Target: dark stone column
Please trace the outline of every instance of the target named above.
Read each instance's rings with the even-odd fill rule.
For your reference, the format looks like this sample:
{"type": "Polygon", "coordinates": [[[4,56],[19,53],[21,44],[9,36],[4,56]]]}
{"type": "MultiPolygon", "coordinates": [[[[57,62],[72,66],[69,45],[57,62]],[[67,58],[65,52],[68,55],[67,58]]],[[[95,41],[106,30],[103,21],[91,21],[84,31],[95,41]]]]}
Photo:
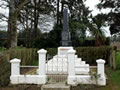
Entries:
{"type": "Polygon", "coordinates": [[[64,46],[71,46],[72,45],[71,38],[69,30],[69,24],[68,20],[69,22],[68,17],[68,12],[67,8],[64,9],[63,18],[63,29],[61,35],[62,40],[61,41],[61,45],[64,46]]]}

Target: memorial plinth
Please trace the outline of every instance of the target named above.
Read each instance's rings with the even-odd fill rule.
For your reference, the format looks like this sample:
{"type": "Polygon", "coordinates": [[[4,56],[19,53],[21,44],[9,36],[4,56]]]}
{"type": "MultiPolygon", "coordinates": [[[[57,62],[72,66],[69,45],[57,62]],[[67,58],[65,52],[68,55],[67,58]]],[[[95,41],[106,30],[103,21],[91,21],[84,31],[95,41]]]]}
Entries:
{"type": "Polygon", "coordinates": [[[67,52],[71,49],[73,49],[73,47],[58,47],[58,55],[67,55],[67,52]]]}

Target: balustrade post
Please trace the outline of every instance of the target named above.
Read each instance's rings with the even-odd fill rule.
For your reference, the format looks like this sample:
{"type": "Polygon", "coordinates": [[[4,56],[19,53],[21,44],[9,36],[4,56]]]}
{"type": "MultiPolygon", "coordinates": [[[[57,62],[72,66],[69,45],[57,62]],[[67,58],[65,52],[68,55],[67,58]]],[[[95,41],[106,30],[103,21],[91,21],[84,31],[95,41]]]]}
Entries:
{"type": "Polygon", "coordinates": [[[42,49],[38,51],[39,57],[39,67],[38,71],[39,69],[38,74],[39,74],[38,79],[38,84],[45,84],[46,82],[46,55],[47,51],[43,49],[42,49]]]}
{"type": "Polygon", "coordinates": [[[75,73],[75,55],[76,51],[72,49],[67,52],[68,56],[68,78],[67,83],[71,85],[75,85],[76,84],[75,80],[76,82],[75,73]]]}
{"type": "Polygon", "coordinates": [[[105,71],[104,67],[105,61],[101,59],[99,59],[95,62],[97,62],[97,76],[98,74],[97,83],[98,85],[105,86],[106,85],[106,81],[105,72],[103,71],[105,71]]]}

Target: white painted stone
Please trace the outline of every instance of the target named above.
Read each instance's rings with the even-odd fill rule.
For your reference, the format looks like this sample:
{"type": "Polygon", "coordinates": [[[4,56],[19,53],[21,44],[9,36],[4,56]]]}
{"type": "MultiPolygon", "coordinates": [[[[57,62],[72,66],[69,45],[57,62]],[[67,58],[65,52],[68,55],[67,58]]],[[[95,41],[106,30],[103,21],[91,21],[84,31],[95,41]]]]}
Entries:
{"type": "Polygon", "coordinates": [[[58,47],[58,55],[67,55],[67,51],[71,49],[73,49],[73,47],[58,47]]]}
{"type": "Polygon", "coordinates": [[[105,76],[104,71],[104,67],[105,61],[101,59],[99,59],[96,61],[98,65],[97,72],[98,75],[101,75],[101,77],[105,76]]]}
{"type": "Polygon", "coordinates": [[[20,64],[21,60],[14,58],[16,59],[13,59],[10,61],[11,65],[11,75],[20,75],[20,64]]]}
{"type": "Polygon", "coordinates": [[[88,64],[84,64],[86,65],[75,66],[75,73],[77,74],[86,75],[84,74],[89,74],[90,71],[89,66],[88,64]]]}
{"type": "Polygon", "coordinates": [[[19,78],[18,80],[19,75],[11,75],[10,78],[10,83],[13,84],[19,84],[19,78]]]}
{"type": "Polygon", "coordinates": [[[38,76],[37,80],[37,84],[41,85],[46,83],[47,81],[46,82],[47,78],[46,75],[42,75],[44,76],[38,76]]]}
{"type": "Polygon", "coordinates": [[[80,64],[84,65],[85,63],[85,61],[81,61],[80,64]]]}
{"type": "Polygon", "coordinates": [[[15,75],[10,77],[11,81],[11,84],[40,84],[41,85],[46,83],[46,76],[30,75],[15,75]]]}
{"type": "Polygon", "coordinates": [[[69,62],[68,67],[68,78],[67,83],[71,85],[75,85],[75,55],[76,51],[72,49],[71,49],[67,52],[68,58],[68,64],[69,62]]]}
{"type": "Polygon", "coordinates": [[[46,61],[46,55],[47,51],[43,49],[42,49],[38,51],[39,57],[39,67],[38,72],[39,76],[38,80],[38,84],[45,84],[46,82],[46,63],[45,65],[46,61]]]}
{"type": "Polygon", "coordinates": [[[75,75],[73,76],[68,76],[67,80],[67,84],[72,85],[76,85],[76,76],[75,75]]]}
{"type": "Polygon", "coordinates": [[[92,79],[91,75],[76,75],[76,80],[77,84],[96,84],[96,80],[94,79],[92,79]]]}
{"type": "Polygon", "coordinates": [[[106,81],[105,72],[103,71],[105,71],[104,67],[105,61],[103,59],[99,59],[95,62],[97,62],[97,73],[98,77],[97,81],[98,85],[104,86],[105,84],[106,86],[106,81]]]}
{"type": "MultiPolygon", "coordinates": [[[[67,56],[65,55],[57,55],[52,58],[54,59],[49,60],[46,64],[46,69],[47,73],[51,74],[50,73],[50,72],[55,73],[61,73],[63,70],[65,74],[66,72],[67,74],[68,68],[68,63],[67,56]]],[[[87,64],[85,64],[85,62],[80,60],[82,59],[81,58],[77,58],[77,55],[75,55],[75,74],[89,74],[89,65],[87,64]]]]}
{"type": "MultiPolygon", "coordinates": [[[[39,79],[38,75],[27,75],[25,76],[25,79],[27,81],[28,84],[37,84],[37,81],[39,79]]],[[[41,83],[40,84],[43,84],[43,82],[41,83]]],[[[43,81],[41,80],[41,81],[43,81]]],[[[46,84],[44,83],[44,84],[46,84]]],[[[38,83],[39,84],[39,83],[38,83]]]]}
{"type": "Polygon", "coordinates": [[[46,74],[45,68],[46,68],[45,64],[46,60],[46,55],[47,51],[43,49],[42,49],[38,51],[39,57],[39,75],[43,75],[42,76],[46,74]]]}
{"type": "Polygon", "coordinates": [[[38,54],[46,54],[48,52],[44,49],[40,49],[39,51],[38,49],[38,54]]]}
{"type": "Polygon", "coordinates": [[[99,77],[98,75],[97,81],[97,85],[101,86],[105,86],[106,84],[106,77],[105,76],[103,77],[99,77]]]}
{"type": "Polygon", "coordinates": [[[76,51],[71,48],[67,49],[69,50],[59,49],[58,54],[59,52],[59,54],[55,56],[46,63],[46,55],[47,51],[43,49],[42,49],[38,51],[39,55],[39,69],[37,70],[38,74],[39,75],[20,75],[20,60],[18,59],[14,59],[10,61],[11,63],[11,77],[10,75],[11,84],[40,84],[45,84],[47,79],[46,74],[46,70],[47,72],[47,74],[68,74],[68,76],[67,83],[71,85],[80,84],[91,84],[106,85],[106,78],[104,72],[104,65],[105,61],[101,59],[97,60],[98,67],[97,70],[97,75],[99,75],[101,76],[96,79],[98,80],[94,79],[96,78],[92,79],[93,76],[89,75],[90,69],[89,64],[86,64],[84,60],[83,62],[80,57],[79,59],[77,55],[75,55],[76,51]]]}
{"type": "Polygon", "coordinates": [[[75,60],[75,64],[80,64],[81,62],[81,58],[76,58],[75,60]]]}

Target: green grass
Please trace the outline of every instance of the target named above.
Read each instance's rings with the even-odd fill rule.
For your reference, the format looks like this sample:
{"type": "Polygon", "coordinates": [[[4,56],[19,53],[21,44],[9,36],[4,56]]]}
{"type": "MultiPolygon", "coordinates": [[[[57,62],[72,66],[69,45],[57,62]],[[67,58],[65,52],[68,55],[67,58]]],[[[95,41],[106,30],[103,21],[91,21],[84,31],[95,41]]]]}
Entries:
{"type": "MultiPolygon", "coordinates": [[[[97,90],[120,90],[120,69],[116,70],[114,70],[110,68],[107,67],[106,70],[107,78],[108,76],[107,85],[105,87],[101,87],[100,89],[97,90]]],[[[95,90],[96,90],[96,89],[95,88],[95,90]]]]}
{"type": "Polygon", "coordinates": [[[108,68],[107,69],[107,73],[108,77],[112,84],[120,85],[120,69],[115,70],[108,68]]]}
{"type": "Polygon", "coordinates": [[[116,57],[116,62],[117,68],[119,68],[120,70],[120,49],[118,52],[117,50],[116,57]]]}

